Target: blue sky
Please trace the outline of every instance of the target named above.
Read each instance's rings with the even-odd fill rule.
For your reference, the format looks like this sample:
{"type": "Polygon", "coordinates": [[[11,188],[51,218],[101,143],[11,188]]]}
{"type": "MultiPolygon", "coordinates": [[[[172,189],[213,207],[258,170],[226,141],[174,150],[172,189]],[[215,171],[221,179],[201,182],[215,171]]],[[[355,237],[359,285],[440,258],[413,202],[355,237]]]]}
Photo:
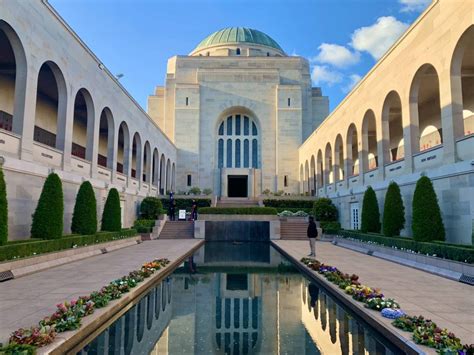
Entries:
{"type": "Polygon", "coordinates": [[[239,26],[254,28],[262,31],[273,37],[289,55],[302,55],[310,60],[314,86],[321,86],[325,95],[329,96],[331,110],[335,108],[358,79],[366,74],[384,52],[417,17],[431,0],[256,0],[250,1],[206,0],[48,0],[113,74],[124,74],[120,81],[145,109],[148,95],[152,94],[155,86],[164,84],[167,59],[176,54],[186,55],[204,38],[211,33],[224,27],[239,26]]]}

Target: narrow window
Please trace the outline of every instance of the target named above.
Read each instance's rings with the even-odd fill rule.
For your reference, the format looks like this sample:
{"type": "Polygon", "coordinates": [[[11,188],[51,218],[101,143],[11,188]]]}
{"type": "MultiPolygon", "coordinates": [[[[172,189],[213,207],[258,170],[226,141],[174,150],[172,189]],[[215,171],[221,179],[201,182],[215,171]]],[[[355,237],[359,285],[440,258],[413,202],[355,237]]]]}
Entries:
{"type": "Polygon", "coordinates": [[[284,177],[284,187],[288,187],[288,177],[286,174],[284,177]]]}
{"type": "Polygon", "coordinates": [[[241,133],[241,117],[240,115],[236,115],[235,122],[235,135],[240,135],[241,133]]]}
{"type": "Polygon", "coordinates": [[[240,168],[241,166],[241,144],[240,139],[237,139],[235,142],[235,162],[234,166],[237,168],[240,168]]]}
{"type": "Polygon", "coordinates": [[[224,141],[223,139],[219,139],[218,146],[218,167],[221,168],[224,166],[224,141]]]}
{"type": "Polygon", "coordinates": [[[227,154],[226,167],[228,168],[232,168],[232,141],[233,140],[229,139],[227,141],[227,154]]]}
{"type": "Polygon", "coordinates": [[[193,175],[189,174],[187,176],[187,186],[192,186],[192,176],[193,175]]]}
{"type": "Polygon", "coordinates": [[[292,106],[291,105],[291,100],[289,97],[287,101],[288,107],[292,106]]]}
{"type": "Polygon", "coordinates": [[[227,130],[226,134],[230,136],[232,135],[232,128],[233,122],[232,124],[233,119],[232,121],[232,116],[229,116],[227,119],[227,130]]]}
{"type": "Polygon", "coordinates": [[[189,104],[189,99],[187,96],[185,101],[187,102],[185,103],[187,107],[189,104]]]}
{"type": "Polygon", "coordinates": [[[220,135],[224,135],[224,123],[223,121],[219,127],[219,129],[218,134],[220,135]]]}
{"type": "Polygon", "coordinates": [[[247,136],[249,135],[249,118],[246,116],[244,116],[244,135],[247,136]]]}
{"type": "Polygon", "coordinates": [[[236,55],[240,55],[241,53],[241,52],[240,48],[237,48],[236,53],[236,55]]]}
{"type": "Polygon", "coordinates": [[[249,168],[249,141],[250,140],[246,139],[244,141],[244,168],[249,168]]]}
{"type": "Polygon", "coordinates": [[[257,139],[253,139],[252,142],[252,168],[258,168],[258,144],[257,139]]]}

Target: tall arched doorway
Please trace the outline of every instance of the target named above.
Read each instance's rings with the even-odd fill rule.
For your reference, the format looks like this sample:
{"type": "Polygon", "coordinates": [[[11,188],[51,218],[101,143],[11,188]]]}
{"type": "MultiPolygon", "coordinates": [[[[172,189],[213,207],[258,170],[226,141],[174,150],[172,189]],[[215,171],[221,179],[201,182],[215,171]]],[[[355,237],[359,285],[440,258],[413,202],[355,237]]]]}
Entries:
{"type": "Polygon", "coordinates": [[[253,115],[245,109],[236,109],[222,115],[217,126],[217,151],[216,168],[218,169],[221,181],[221,196],[236,198],[241,198],[252,197],[256,195],[256,187],[260,191],[257,177],[260,170],[260,138],[258,125],[253,115]]]}

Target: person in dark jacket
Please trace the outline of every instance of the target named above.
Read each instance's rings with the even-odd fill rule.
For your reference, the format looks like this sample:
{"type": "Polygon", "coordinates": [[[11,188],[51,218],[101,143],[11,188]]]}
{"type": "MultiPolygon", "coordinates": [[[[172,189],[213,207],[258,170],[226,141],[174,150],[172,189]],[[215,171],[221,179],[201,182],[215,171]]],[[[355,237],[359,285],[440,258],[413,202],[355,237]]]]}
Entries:
{"type": "Polygon", "coordinates": [[[192,204],[192,206],[191,217],[193,221],[197,220],[198,214],[198,208],[196,200],[193,199],[192,204]]]}
{"type": "Polygon", "coordinates": [[[310,244],[310,248],[311,252],[308,256],[316,257],[315,256],[315,244],[316,238],[318,235],[317,227],[313,217],[311,215],[309,218],[309,222],[307,230],[307,237],[309,238],[310,244]]]}

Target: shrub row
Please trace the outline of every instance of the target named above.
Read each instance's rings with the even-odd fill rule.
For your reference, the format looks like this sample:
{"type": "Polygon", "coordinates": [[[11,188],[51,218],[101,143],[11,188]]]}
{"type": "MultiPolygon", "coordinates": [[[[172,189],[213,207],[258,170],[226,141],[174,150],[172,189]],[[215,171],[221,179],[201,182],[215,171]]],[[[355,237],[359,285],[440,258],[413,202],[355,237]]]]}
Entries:
{"type": "Polygon", "coordinates": [[[323,232],[323,233],[330,234],[337,234],[341,228],[341,224],[339,222],[331,221],[321,221],[320,224],[320,228],[322,228],[323,232]]]}
{"type": "Polygon", "coordinates": [[[155,219],[138,219],[136,220],[135,220],[133,228],[139,233],[151,233],[155,224],[155,219]]]}
{"type": "Polygon", "coordinates": [[[271,199],[265,199],[264,201],[263,199],[263,204],[267,207],[283,208],[285,210],[289,210],[294,208],[300,210],[302,210],[302,208],[308,209],[312,209],[314,201],[312,200],[287,200],[281,199],[283,200],[271,199]]]}
{"type": "Polygon", "coordinates": [[[116,232],[103,232],[92,235],[76,235],[50,240],[42,240],[29,242],[8,244],[9,245],[0,246],[0,261],[4,261],[32,256],[52,252],[84,246],[107,242],[114,240],[123,239],[135,236],[138,233],[133,229],[129,229],[116,232]]]}
{"type": "Polygon", "coordinates": [[[310,215],[311,215],[313,211],[312,208],[288,208],[276,207],[277,212],[280,213],[284,211],[287,211],[295,213],[296,212],[302,211],[310,215]]]}
{"type": "Polygon", "coordinates": [[[277,215],[277,210],[272,207],[253,207],[231,208],[219,208],[208,207],[204,208],[201,208],[199,211],[200,214],[214,214],[233,215],[231,214],[240,215],[277,215]]]}
{"type": "Polygon", "coordinates": [[[8,239],[8,204],[6,192],[6,187],[3,174],[3,171],[0,165],[0,245],[6,244],[8,239]]]}
{"type": "Polygon", "coordinates": [[[142,219],[155,220],[164,212],[163,209],[163,205],[161,199],[154,197],[147,197],[142,200],[142,201],[140,205],[140,215],[142,219]]]}
{"type": "Polygon", "coordinates": [[[367,234],[355,231],[340,230],[337,234],[345,238],[350,238],[368,242],[375,243],[389,247],[411,251],[426,255],[435,256],[451,260],[469,263],[474,263],[474,248],[454,245],[436,242],[419,242],[409,238],[395,237],[387,237],[377,234],[367,234]]]}
{"type": "MultiPolygon", "coordinates": [[[[193,201],[193,199],[190,199],[176,198],[175,200],[174,198],[176,205],[176,212],[180,209],[185,209],[188,211],[190,211],[192,207],[193,201]]],[[[198,209],[204,207],[210,207],[211,205],[211,199],[205,199],[202,198],[198,199],[194,199],[195,200],[198,207],[198,209]]],[[[169,198],[161,198],[161,200],[164,210],[167,211],[169,210],[170,202],[169,198]]]]}

